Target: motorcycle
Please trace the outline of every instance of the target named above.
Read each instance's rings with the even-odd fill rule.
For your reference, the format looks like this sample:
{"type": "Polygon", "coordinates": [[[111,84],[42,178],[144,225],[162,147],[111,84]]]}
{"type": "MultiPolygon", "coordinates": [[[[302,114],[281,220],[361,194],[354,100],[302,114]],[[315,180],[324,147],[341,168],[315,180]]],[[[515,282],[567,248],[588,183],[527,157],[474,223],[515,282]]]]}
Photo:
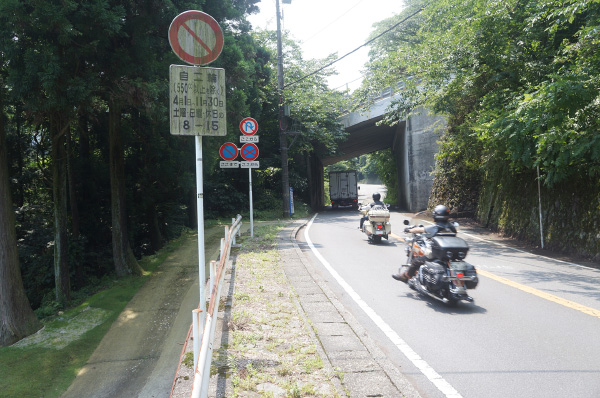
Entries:
{"type": "MultiPolygon", "coordinates": [[[[467,289],[475,289],[478,283],[478,276],[474,266],[464,261],[469,249],[468,244],[462,239],[452,234],[441,233],[429,238],[420,233],[413,233],[411,237],[404,239],[407,244],[405,248],[409,263],[401,266],[400,273],[412,264],[420,264],[418,271],[406,282],[410,288],[449,305],[454,305],[460,301],[474,302],[473,298],[467,294],[467,289]]],[[[409,220],[404,220],[404,225],[409,225],[409,220]]],[[[411,229],[417,226],[413,225],[406,228],[411,229]]],[[[452,223],[457,228],[458,223],[452,223]]]]}
{"type": "Polygon", "coordinates": [[[380,243],[383,237],[387,240],[391,232],[390,213],[386,206],[376,205],[369,209],[360,208],[363,216],[368,216],[368,219],[363,223],[362,232],[366,233],[369,241],[375,243],[380,243]]]}

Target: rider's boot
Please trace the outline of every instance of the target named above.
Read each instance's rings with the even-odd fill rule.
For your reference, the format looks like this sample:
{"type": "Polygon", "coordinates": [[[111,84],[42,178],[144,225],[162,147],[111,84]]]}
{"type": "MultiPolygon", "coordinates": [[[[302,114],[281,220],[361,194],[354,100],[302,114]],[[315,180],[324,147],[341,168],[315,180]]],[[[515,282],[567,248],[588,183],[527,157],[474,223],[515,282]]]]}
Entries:
{"type": "Polygon", "coordinates": [[[407,271],[408,273],[408,267],[404,266],[400,268],[399,267],[398,273],[394,274],[392,274],[392,277],[396,280],[401,281],[406,283],[408,280],[408,276],[407,271]]]}

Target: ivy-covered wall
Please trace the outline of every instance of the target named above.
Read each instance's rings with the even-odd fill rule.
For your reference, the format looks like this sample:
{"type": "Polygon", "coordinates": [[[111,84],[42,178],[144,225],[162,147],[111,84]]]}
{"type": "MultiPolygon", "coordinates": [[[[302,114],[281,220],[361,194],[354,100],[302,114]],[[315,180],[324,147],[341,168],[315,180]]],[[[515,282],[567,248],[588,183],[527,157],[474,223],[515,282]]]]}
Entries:
{"type": "Polygon", "coordinates": [[[466,139],[452,126],[440,142],[440,151],[437,156],[433,187],[429,199],[429,210],[439,203],[448,206],[455,217],[470,217],[476,219],[481,225],[537,247],[541,247],[539,209],[541,200],[544,249],[575,255],[600,261],[600,180],[588,176],[576,175],[552,186],[541,184],[539,195],[537,170],[533,168],[517,172],[513,171],[505,161],[486,159],[476,141],[466,139]]]}
{"type": "Polygon", "coordinates": [[[542,185],[538,196],[537,174],[535,170],[525,173],[514,174],[505,170],[501,172],[488,172],[484,175],[477,213],[477,218],[482,224],[535,245],[541,246],[539,218],[539,199],[541,195],[542,220],[544,248],[600,260],[600,181],[581,178],[573,179],[549,188],[542,185]]]}

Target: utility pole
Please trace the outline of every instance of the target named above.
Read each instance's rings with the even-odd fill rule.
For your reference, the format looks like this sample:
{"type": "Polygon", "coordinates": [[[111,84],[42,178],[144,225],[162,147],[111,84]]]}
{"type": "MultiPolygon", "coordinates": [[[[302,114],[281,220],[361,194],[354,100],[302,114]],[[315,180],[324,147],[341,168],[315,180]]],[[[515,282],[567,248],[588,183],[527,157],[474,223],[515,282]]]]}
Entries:
{"type": "Polygon", "coordinates": [[[277,28],[277,60],[278,82],[278,87],[279,105],[278,110],[279,132],[281,157],[282,179],[283,213],[283,218],[290,218],[289,184],[288,157],[287,138],[285,134],[285,128],[284,101],[283,92],[284,84],[282,54],[282,45],[280,15],[280,9],[279,0],[276,0],[277,28]]]}

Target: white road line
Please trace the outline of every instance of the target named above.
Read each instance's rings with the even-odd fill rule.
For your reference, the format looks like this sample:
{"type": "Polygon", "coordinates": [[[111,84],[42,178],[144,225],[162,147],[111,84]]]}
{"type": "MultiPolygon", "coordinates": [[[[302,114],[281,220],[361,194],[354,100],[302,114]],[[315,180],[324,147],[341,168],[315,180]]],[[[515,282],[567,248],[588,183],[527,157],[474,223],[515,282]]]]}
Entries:
{"type": "Polygon", "coordinates": [[[310,228],[318,213],[316,213],[307,225],[304,235],[307,243],[315,255],[324,266],[346,292],[377,326],[408,359],[448,398],[463,398],[457,391],[407,344],[374,310],[370,308],[367,304],[354,290],[333,268],[314,246],[308,234],[310,228]]]}

